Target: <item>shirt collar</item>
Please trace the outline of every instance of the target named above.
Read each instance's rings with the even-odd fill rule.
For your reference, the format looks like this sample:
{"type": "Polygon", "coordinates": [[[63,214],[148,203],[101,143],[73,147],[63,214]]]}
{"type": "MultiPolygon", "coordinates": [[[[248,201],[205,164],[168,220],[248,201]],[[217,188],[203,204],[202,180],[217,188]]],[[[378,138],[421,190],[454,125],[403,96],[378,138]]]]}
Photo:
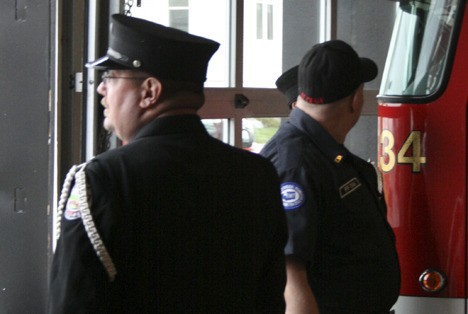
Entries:
{"type": "Polygon", "coordinates": [[[350,155],[349,151],[343,145],[339,143],[321,126],[319,122],[314,119],[303,111],[295,107],[292,111],[289,117],[289,122],[307,135],[307,136],[319,149],[328,159],[337,164],[340,164],[346,157],[350,155]]]}
{"type": "Polygon", "coordinates": [[[200,119],[198,115],[175,115],[171,116],[160,117],[155,119],[141,128],[135,137],[134,140],[148,136],[159,135],[175,134],[180,133],[203,133],[208,134],[200,119]]]}

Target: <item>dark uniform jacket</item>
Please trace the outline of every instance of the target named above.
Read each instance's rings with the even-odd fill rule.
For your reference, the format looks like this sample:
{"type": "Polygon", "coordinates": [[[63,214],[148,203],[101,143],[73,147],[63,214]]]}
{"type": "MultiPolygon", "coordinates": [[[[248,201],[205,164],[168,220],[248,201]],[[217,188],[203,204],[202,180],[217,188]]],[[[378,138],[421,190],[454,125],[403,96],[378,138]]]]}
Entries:
{"type": "Polygon", "coordinates": [[[115,280],[111,282],[88,237],[78,210],[74,207],[72,191],[62,219],[62,230],[52,264],[49,309],[50,313],[249,313],[257,312],[272,313],[284,312],[283,294],[285,283],[284,246],[287,239],[286,221],[282,208],[277,174],[270,162],[258,155],[229,146],[209,136],[199,118],[193,115],[158,118],[144,127],[131,143],[100,155],[90,161],[85,169],[91,212],[98,232],[115,266],[117,273],[115,280]]]}
{"type": "Polygon", "coordinates": [[[276,167],[280,176],[282,199],[288,222],[289,238],[285,251],[285,255],[295,255],[307,262],[309,283],[314,293],[322,313],[343,313],[387,312],[396,301],[399,294],[400,275],[393,231],[386,219],[386,205],[383,197],[378,190],[376,171],[372,165],[349,152],[344,146],[339,144],[312,118],[299,109],[294,109],[291,113],[289,121],[282,126],[260,153],[272,161],[276,167]]]}

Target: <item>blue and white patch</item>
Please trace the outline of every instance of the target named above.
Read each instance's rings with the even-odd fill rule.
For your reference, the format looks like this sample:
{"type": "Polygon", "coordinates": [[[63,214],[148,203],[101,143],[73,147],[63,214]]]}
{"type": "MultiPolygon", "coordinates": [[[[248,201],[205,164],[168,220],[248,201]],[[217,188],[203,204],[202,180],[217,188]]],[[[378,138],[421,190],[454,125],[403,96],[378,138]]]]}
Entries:
{"type": "Polygon", "coordinates": [[[79,208],[79,200],[78,189],[75,184],[73,188],[67,201],[66,208],[64,212],[64,215],[65,219],[69,220],[73,220],[81,218],[81,214],[79,208]]]}
{"type": "Polygon", "coordinates": [[[304,204],[305,198],[304,191],[301,186],[293,182],[288,182],[281,184],[281,193],[283,205],[285,211],[293,210],[298,208],[304,204]]]}

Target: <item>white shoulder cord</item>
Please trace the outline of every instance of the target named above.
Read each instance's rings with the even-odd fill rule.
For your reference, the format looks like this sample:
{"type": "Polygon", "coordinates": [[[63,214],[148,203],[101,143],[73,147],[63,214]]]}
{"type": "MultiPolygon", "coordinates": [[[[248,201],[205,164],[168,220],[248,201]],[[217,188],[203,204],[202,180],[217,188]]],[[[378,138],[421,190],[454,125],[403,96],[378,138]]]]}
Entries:
{"type": "Polygon", "coordinates": [[[102,263],[108,275],[111,282],[114,281],[117,272],[114,264],[107,250],[98,233],[91,215],[88,204],[86,186],[86,182],[84,170],[86,163],[77,166],[75,165],[69,170],[62,188],[57,211],[57,217],[55,230],[56,242],[59,238],[61,233],[61,222],[64,208],[69,196],[71,184],[75,178],[79,196],[79,204],[82,221],[88,236],[95,251],[102,263]]]}
{"type": "Polygon", "coordinates": [[[379,193],[382,194],[383,190],[383,183],[382,174],[380,170],[375,162],[369,160],[369,161],[374,168],[375,172],[376,172],[377,180],[377,188],[379,193]]]}
{"type": "Polygon", "coordinates": [[[71,182],[72,184],[75,174],[80,166],[73,165],[67,174],[63,185],[61,194],[59,199],[55,229],[55,241],[59,241],[58,240],[61,234],[61,223],[63,212],[64,207],[67,202],[70,192],[71,182]]]}
{"type": "Polygon", "coordinates": [[[81,215],[82,220],[86,231],[89,238],[97,255],[101,261],[108,275],[111,282],[114,281],[117,272],[114,264],[95,226],[88,204],[87,194],[86,187],[86,181],[84,169],[86,167],[82,167],[76,174],[76,183],[78,188],[79,200],[79,204],[81,215]]]}

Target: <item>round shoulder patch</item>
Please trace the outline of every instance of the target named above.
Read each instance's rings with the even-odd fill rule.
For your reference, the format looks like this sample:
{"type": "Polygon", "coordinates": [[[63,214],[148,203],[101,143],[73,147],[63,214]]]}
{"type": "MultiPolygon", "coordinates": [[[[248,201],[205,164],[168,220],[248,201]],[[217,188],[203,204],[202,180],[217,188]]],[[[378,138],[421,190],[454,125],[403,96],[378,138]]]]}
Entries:
{"type": "Polygon", "coordinates": [[[286,182],[281,184],[281,193],[283,204],[284,210],[287,211],[299,208],[301,206],[304,204],[305,198],[304,191],[301,186],[296,183],[292,182],[286,182]]]}
{"type": "Polygon", "coordinates": [[[64,215],[65,219],[69,220],[73,220],[81,218],[81,214],[79,208],[79,199],[78,190],[76,186],[77,185],[75,185],[72,190],[68,199],[64,213],[64,215]]]}

